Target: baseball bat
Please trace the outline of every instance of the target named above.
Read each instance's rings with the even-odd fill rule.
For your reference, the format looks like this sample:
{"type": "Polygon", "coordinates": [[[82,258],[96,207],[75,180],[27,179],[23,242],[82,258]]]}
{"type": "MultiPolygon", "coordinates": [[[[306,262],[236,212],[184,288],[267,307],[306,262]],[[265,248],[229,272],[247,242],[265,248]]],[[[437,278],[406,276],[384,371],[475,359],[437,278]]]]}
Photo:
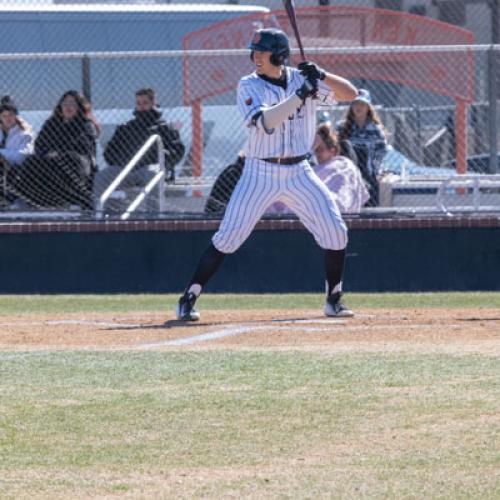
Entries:
{"type": "Polygon", "coordinates": [[[283,3],[294,32],[299,48],[302,60],[304,61],[306,60],[304,51],[303,46],[301,41],[300,32],[299,33],[296,17],[294,0],[283,0],[283,3]]]}

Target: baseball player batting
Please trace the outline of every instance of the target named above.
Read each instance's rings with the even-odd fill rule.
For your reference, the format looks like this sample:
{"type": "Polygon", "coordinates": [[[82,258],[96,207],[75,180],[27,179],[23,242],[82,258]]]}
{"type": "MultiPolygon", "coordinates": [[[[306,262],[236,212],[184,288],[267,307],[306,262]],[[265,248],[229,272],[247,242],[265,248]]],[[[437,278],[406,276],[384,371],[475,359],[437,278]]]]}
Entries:
{"type": "Polygon", "coordinates": [[[219,229],[203,254],[193,275],[177,305],[176,313],[179,320],[196,321],[201,316],[194,307],[197,299],[211,277],[218,269],[226,255],[235,252],[247,238],[269,205],[277,201],[282,201],[295,212],[321,248],[325,250],[326,286],[327,291],[324,312],[327,316],[346,317],[354,314],[342,301],[342,279],[347,241],[347,229],[332,194],[314,172],[308,161],[314,138],[317,103],[332,103],[336,101],[350,101],[356,97],[358,91],[350,82],[340,77],[326,72],[314,63],[303,61],[296,69],[285,65],[290,53],[289,41],[285,33],[277,29],[260,29],[255,32],[249,47],[255,71],[240,80],[237,93],[238,106],[248,133],[247,141],[244,150],[246,160],[242,175],[231,197],[219,229]]]}

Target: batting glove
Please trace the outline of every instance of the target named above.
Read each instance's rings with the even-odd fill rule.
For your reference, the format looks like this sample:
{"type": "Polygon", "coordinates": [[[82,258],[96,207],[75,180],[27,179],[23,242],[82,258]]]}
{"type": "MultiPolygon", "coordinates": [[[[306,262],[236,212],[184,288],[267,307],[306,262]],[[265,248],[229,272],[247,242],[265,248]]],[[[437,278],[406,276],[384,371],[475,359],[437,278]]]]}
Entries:
{"type": "Polygon", "coordinates": [[[302,61],[298,66],[298,70],[299,68],[301,74],[306,77],[312,79],[320,80],[324,80],[326,76],[326,72],[315,63],[308,61],[302,61]]]}
{"type": "Polygon", "coordinates": [[[296,90],[296,95],[304,102],[307,97],[316,95],[318,89],[317,80],[306,77],[304,82],[301,87],[296,90]]]}

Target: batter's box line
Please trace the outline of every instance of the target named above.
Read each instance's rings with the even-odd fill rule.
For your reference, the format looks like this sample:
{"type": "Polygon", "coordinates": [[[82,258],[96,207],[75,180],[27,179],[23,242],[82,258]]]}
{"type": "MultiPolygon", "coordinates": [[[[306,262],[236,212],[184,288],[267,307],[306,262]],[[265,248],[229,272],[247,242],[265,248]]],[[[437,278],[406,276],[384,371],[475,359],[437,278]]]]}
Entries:
{"type": "MultiPolygon", "coordinates": [[[[204,333],[188,337],[151,343],[139,344],[138,349],[148,349],[169,346],[175,346],[192,345],[197,343],[245,334],[260,331],[276,331],[285,330],[287,331],[294,330],[307,333],[314,332],[331,332],[331,328],[293,328],[293,326],[236,326],[217,331],[204,333]]],[[[327,324],[334,325],[342,325],[347,322],[340,320],[329,320],[327,324]]]]}

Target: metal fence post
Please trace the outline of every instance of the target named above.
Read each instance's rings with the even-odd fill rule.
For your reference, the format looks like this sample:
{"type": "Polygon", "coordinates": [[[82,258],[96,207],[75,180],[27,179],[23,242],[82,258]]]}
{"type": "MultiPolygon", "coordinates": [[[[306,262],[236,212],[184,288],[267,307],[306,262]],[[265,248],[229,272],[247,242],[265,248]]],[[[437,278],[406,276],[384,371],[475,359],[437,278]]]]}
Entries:
{"type": "Polygon", "coordinates": [[[423,163],[423,150],[422,143],[423,145],[422,129],[422,125],[421,123],[422,119],[420,105],[414,106],[415,112],[415,119],[417,130],[417,142],[418,146],[417,151],[417,156],[418,162],[421,166],[423,163]]]}
{"type": "Polygon", "coordinates": [[[81,62],[82,70],[82,93],[85,98],[91,103],[91,87],[90,64],[90,60],[89,56],[85,54],[82,58],[81,62]]]}
{"type": "Polygon", "coordinates": [[[488,51],[488,89],[489,111],[489,173],[493,174],[499,172],[498,160],[497,156],[498,152],[497,143],[497,90],[496,86],[497,82],[497,60],[495,47],[493,44],[488,51]]]}
{"type": "Polygon", "coordinates": [[[158,209],[161,215],[165,212],[165,206],[166,202],[165,197],[165,183],[164,181],[166,173],[165,164],[165,150],[162,137],[158,135],[157,139],[158,153],[159,160],[158,169],[158,173],[163,172],[163,176],[158,184],[159,193],[158,198],[158,209]]]}

